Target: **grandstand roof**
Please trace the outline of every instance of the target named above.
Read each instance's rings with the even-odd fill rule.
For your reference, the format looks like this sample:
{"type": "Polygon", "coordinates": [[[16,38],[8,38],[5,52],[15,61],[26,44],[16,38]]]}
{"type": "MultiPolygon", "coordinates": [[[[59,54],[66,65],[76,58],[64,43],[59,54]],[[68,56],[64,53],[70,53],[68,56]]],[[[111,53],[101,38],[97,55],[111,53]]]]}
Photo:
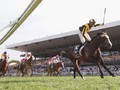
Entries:
{"type": "MultiPolygon", "coordinates": [[[[9,49],[20,51],[29,52],[41,52],[45,50],[53,49],[57,48],[66,47],[73,45],[76,45],[80,43],[79,36],[78,37],[79,30],[76,30],[68,32],[55,35],[49,36],[44,38],[40,38],[24,42],[16,43],[18,44],[7,45],[6,48],[9,49]]],[[[120,44],[120,21],[116,21],[114,22],[108,23],[103,26],[100,26],[92,28],[91,32],[89,32],[90,36],[92,37],[97,33],[102,31],[103,30],[107,31],[108,35],[109,35],[111,40],[113,44],[113,45],[117,45],[118,47],[116,48],[119,48],[118,44],[120,44]]]]}

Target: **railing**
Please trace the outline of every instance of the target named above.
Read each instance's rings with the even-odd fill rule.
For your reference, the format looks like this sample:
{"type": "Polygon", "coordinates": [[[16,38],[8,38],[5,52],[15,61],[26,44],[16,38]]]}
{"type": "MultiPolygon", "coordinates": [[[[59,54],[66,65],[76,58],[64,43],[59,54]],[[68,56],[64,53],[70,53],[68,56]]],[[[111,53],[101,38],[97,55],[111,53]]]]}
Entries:
{"type": "MultiPolygon", "coordinates": [[[[9,24],[7,26],[11,27],[10,30],[8,30],[8,32],[1,38],[1,40],[0,40],[0,45],[3,43],[13,34],[17,29],[28,17],[34,10],[38,6],[42,0],[32,0],[31,2],[21,16],[17,19],[17,22],[14,23],[14,22],[12,22],[9,24]],[[11,26],[12,26],[12,27],[11,26]]],[[[0,31],[3,31],[3,30],[0,30],[0,31]]]]}

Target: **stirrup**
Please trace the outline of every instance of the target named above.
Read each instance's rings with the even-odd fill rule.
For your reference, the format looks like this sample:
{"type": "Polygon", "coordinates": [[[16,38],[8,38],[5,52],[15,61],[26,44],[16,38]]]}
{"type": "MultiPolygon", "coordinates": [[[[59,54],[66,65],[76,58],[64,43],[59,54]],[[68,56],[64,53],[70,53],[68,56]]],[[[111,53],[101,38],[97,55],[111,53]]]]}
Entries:
{"type": "Polygon", "coordinates": [[[79,48],[80,46],[78,44],[76,47],[75,45],[74,52],[77,54],[79,54],[79,48]]]}

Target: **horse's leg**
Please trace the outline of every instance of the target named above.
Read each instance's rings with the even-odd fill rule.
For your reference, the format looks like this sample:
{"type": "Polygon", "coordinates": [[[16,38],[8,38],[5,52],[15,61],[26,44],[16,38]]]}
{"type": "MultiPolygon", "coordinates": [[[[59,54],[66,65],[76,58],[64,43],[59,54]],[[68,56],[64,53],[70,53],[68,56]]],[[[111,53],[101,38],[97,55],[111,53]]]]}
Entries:
{"type": "Polygon", "coordinates": [[[20,65],[19,65],[15,68],[17,69],[16,72],[16,76],[18,76],[20,71],[20,65]]]}
{"type": "Polygon", "coordinates": [[[73,70],[74,74],[74,78],[76,78],[76,69],[75,65],[73,70]]]}
{"type": "Polygon", "coordinates": [[[101,63],[97,62],[97,66],[98,66],[101,78],[104,78],[103,73],[101,69],[100,64],[101,63]]]}
{"type": "Polygon", "coordinates": [[[2,76],[5,76],[6,71],[4,69],[2,72],[2,76]]]}
{"type": "MultiPolygon", "coordinates": [[[[84,79],[85,79],[82,75],[80,71],[80,66],[79,68],[80,62],[79,60],[76,60],[76,66],[75,64],[76,70],[83,80],[84,79]]],[[[74,75],[74,77],[75,77],[75,76],[74,75]]]]}
{"type": "Polygon", "coordinates": [[[48,67],[48,76],[51,76],[52,74],[52,69],[50,64],[48,67]]]}
{"type": "Polygon", "coordinates": [[[5,76],[6,72],[6,70],[3,71],[3,76],[5,76]]]}
{"type": "Polygon", "coordinates": [[[6,74],[8,69],[8,65],[6,65],[6,66],[3,73],[5,73],[2,75],[6,76],[4,75],[6,74]]]}
{"type": "Polygon", "coordinates": [[[20,66],[20,70],[22,74],[21,76],[23,77],[24,75],[24,69],[22,65],[20,66]]]}
{"type": "Polygon", "coordinates": [[[51,77],[53,70],[52,72],[52,68],[51,67],[49,73],[51,77]]]}
{"type": "Polygon", "coordinates": [[[58,76],[58,71],[54,71],[54,76],[58,76]]]}
{"type": "Polygon", "coordinates": [[[16,73],[16,77],[17,75],[18,77],[19,69],[17,69],[16,73]]]}
{"type": "Polygon", "coordinates": [[[74,64],[73,74],[74,72],[74,78],[76,78],[76,74],[77,68],[76,61],[74,64]]]}
{"type": "Polygon", "coordinates": [[[50,74],[50,69],[48,67],[47,72],[47,76],[51,75],[50,74]]]}
{"type": "MultiPolygon", "coordinates": [[[[56,73],[55,73],[57,77],[59,74],[59,70],[56,70],[56,73]]],[[[58,69],[59,69],[59,68],[58,67],[58,69]]]]}
{"type": "Polygon", "coordinates": [[[6,71],[5,73],[4,71],[2,75],[5,76],[6,71]]]}
{"type": "MultiPolygon", "coordinates": [[[[76,78],[76,70],[79,74],[79,69],[78,71],[79,66],[77,66],[77,62],[75,62],[74,68],[73,73],[74,71],[74,78],[76,78]]],[[[76,59],[76,61],[77,61],[77,60],[76,59]]]]}
{"type": "Polygon", "coordinates": [[[21,71],[22,75],[21,75],[23,78],[24,74],[23,70],[22,69],[21,71]]]}
{"type": "Polygon", "coordinates": [[[100,64],[101,62],[101,64],[105,69],[111,76],[115,77],[115,75],[107,68],[102,59],[101,60],[100,64]]]}
{"type": "Polygon", "coordinates": [[[31,76],[30,74],[31,78],[33,74],[33,69],[31,65],[31,76]]]}
{"type": "Polygon", "coordinates": [[[58,75],[61,76],[61,72],[62,68],[60,67],[59,66],[57,73],[58,71],[58,75]]]}

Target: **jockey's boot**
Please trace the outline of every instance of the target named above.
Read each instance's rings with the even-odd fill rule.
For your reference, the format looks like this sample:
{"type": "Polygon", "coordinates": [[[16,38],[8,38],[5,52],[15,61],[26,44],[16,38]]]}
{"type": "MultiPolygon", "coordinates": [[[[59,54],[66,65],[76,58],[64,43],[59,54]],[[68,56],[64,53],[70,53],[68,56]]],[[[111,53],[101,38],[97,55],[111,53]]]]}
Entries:
{"type": "Polygon", "coordinates": [[[80,46],[78,50],[79,55],[82,56],[82,49],[84,48],[85,44],[86,43],[80,43],[80,46]]]}

